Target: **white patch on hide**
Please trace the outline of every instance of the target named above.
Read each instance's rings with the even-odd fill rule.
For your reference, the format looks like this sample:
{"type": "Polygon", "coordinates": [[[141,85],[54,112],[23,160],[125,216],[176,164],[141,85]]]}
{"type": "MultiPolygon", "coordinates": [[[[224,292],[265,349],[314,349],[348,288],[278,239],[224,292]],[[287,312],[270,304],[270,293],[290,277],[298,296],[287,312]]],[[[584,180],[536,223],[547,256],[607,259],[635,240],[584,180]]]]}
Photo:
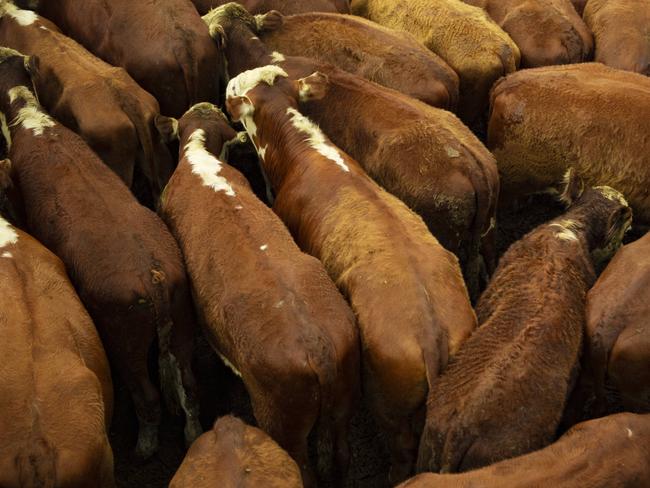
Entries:
{"type": "Polygon", "coordinates": [[[203,129],[196,129],[190,136],[186,145],[184,146],[185,154],[192,168],[192,173],[200,176],[205,186],[212,188],[216,192],[221,191],[225,192],[228,196],[235,196],[235,192],[225,177],[218,175],[224,165],[217,158],[205,149],[205,133],[203,129]]]}
{"type": "Polygon", "coordinates": [[[26,86],[15,86],[8,91],[9,98],[11,103],[20,98],[26,103],[19,111],[15,119],[11,122],[11,126],[21,125],[26,129],[32,129],[34,134],[37,136],[43,135],[45,128],[55,126],[55,121],[49,115],[45,113],[32,92],[26,86]]]}

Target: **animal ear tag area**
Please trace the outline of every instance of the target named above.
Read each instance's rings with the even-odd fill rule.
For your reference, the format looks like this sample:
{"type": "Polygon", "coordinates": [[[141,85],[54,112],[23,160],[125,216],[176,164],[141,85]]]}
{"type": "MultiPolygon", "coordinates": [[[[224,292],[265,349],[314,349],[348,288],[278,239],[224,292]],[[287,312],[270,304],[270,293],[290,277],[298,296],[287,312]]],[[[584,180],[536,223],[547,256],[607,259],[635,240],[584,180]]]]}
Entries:
{"type": "Polygon", "coordinates": [[[252,114],[252,105],[249,100],[245,97],[241,96],[231,96],[227,97],[226,104],[226,108],[231,117],[232,122],[239,122],[244,116],[252,114]]]}
{"type": "Polygon", "coordinates": [[[327,75],[319,72],[316,72],[306,77],[296,81],[300,102],[306,102],[310,100],[318,100],[324,98],[327,92],[329,81],[327,75]]]}
{"type": "Polygon", "coordinates": [[[156,115],[154,122],[157,129],[162,138],[163,142],[168,143],[176,140],[179,138],[178,127],[178,121],[174,118],[168,117],[161,115],[156,115]]]}
{"type": "Polygon", "coordinates": [[[576,171],[571,167],[566,173],[564,177],[564,187],[560,198],[566,205],[570,205],[578,199],[582,194],[584,192],[585,186],[584,182],[581,177],[577,175],[576,171]]]}
{"type": "Polygon", "coordinates": [[[279,29],[283,25],[284,19],[283,15],[277,10],[272,10],[264,14],[255,15],[256,33],[266,32],[273,31],[279,29]]]}

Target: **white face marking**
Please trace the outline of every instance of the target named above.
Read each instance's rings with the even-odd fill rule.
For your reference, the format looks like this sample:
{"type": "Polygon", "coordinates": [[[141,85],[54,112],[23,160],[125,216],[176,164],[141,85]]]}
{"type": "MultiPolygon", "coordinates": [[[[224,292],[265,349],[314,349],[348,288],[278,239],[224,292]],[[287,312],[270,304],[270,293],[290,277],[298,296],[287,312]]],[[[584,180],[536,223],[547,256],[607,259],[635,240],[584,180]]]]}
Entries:
{"type": "Polygon", "coordinates": [[[281,53],[277,51],[273,51],[271,55],[271,62],[274,64],[285,61],[285,56],[281,53]]]}
{"type": "Polygon", "coordinates": [[[316,125],[306,117],[296,110],[292,108],[288,108],[286,113],[292,116],[291,120],[294,127],[308,136],[307,141],[309,145],[323,156],[333,161],[345,172],[350,172],[349,168],[342,157],[337,148],[328,142],[324,134],[317,125],[316,125]]]}
{"type": "Polygon", "coordinates": [[[19,25],[23,26],[27,26],[32,24],[39,18],[34,11],[28,10],[21,10],[16,6],[11,3],[7,2],[3,2],[3,5],[0,6],[0,16],[6,14],[15,20],[19,25]]]}
{"type": "Polygon", "coordinates": [[[261,83],[265,83],[271,86],[273,85],[277,77],[288,77],[288,74],[280,67],[272,65],[265,66],[242,72],[228,83],[226,91],[227,97],[244,96],[261,83]]]}
{"type": "Polygon", "coordinates": [[[631,429],[627,428],[627,432],[628,438],[632,438],[633,436],[633,431],[631,429]]]}
{"type": "Polygon", "coordinates": [[[614,189],[608,186],[597,186],[593,188],[599,191],[604,197],[608,199],[619,203],[625,206],[629,206],[628,203],[621,193],[614,189]]]}
{"type": "Polygon", "coordinates": [[[55,121],[49,115],[44,112],[38,101],[30,90],[24,86],[15,86],[8,91],[9,98],[11,103],[20,98],[25,102],[25,105],[20,109],[16,118],[11,123],[12,126],[19,125],[26,129],[32,129],[35,136],[39,136],[43,134],[45,128],[55,126],[55,121]]]}
{"type": "MultiPolygon", "coordinates": [[[[18,235],[13,227],[7,221],[0,217],[0,248],[13,244],[15,244],[18,240],[18,235]]],[[[2,257],[11,257],[11,253],[5,252],[2,257]],[[8,256],[5,254],[9,254],[8,256]]]]}
{"type": "Polygon", "coordinates": [[[263,244],[265,245],[260,246],[260,250],[265,251],[268,249],[268,245],[267,244],[263,244]]]}
{"type": "Polygon", "coordinates": [[[1,112],[0,113],[0,127],[2,134],[4,137],[6,141],[7,145],[7,150],[10,150],[11,148],[12,141],[10,132],[7,123],[5,115],[1,112]]]}
{"type": "Polygon", "coordinates": [[[192,173],[201,177],[204,185],[210,187],[216,192],[221,191],[225,192],[229,196],[235,196],[234,190],[225,178],[219,175],[223,165],[223,163],[205,149],[205,133],[203,129],[196,129],[190,136],[187,143],[184,148],[185,155],[192,167],[192,173]]]}
{"type": "Polygon", "coordinates": [[[575,232],[580,227],[578,223],[572,220],[565,219],[557,223],[550,224],[549,227],[556,227],[560,229],[555,235],[558,239],[566,241],[578,241],[578,238],[575,232]]]}

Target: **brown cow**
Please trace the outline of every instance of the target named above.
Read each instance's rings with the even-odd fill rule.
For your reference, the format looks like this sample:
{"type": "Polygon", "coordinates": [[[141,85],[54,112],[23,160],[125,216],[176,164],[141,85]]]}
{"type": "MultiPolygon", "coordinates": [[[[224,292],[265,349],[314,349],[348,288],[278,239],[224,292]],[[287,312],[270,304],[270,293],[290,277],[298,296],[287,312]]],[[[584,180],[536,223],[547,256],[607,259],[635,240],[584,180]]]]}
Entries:
{"type": "Polygon", "coordinates": [[[278,217],[255,196],[243,175],[217,158],[224,143],[236,136],[223,114],[211,104],[202,103],[189,110],[180,121],[180,162],[165,191],[160,208],[161,214],[180,244],[187,266],[199,315],[210,343],[221,357],[242,379],[247,388],[258,424],[299,462],[306,484],[313,484],[307,447],[308,435],[320,425],[323,433],[332,432],[338,475],[343,477],[348,461],[347,429],[360,390],[358,335],[353,314],[318,260],[301,252],[278,217]]]}
{"type": "MultiPolygon", "coordinates": [[[[318,12],[341,13],[345,14],[350,13],[349,0],[241,0],[239,3],[244,6],[246,10],[254,14],[262,14],[274,10],[290,15],[312,12],[318,12]]],[[[198,12],[202,15],[208,13],[212,9],[220,6],[229,2],[229,0],[191,0],[194,4],[198,12]]]]}
{"type": "Polygon", "coordinates": [[[578,178],[570,178],[564,197],[570,206],[562,216],[538,227],[511,246],[503,256],[492,280],[478,303],[476,311],[480,326],[462,347],[444,374],[432,385],[427,402],[427,420],[420,444],[418,467],[419,471],[452,472],[474,469],[544,447],[554,439],[577,366],[584,324],[585,295],[595,280],[594,264],[608,258],[620,243],[631,222],[631,211],[621,194],[609,187],[599,187],[582,192],[578,178]]]}
{"type": "MultiPolygon", "coordinates": [[[[232,3],[214,10],[204,18],[217,39],[226,35],[225,50],[230,77],[245,70],[274,62],[296,80],[317,71],[326,74],[319,84],[320,91],[301,104],[304,113],[318,123],[331,139],[358,161],[372,178],[422,216],[432,232],[446,248],[459,256],[473,294],[478,291],[479,247],[481,237],[494,223],[499,184],[495,160],[476,137],[450,112],[440,110],[331,66],[304,58],[285,57],[279,53],[273,53],[251,32],[257,22],[239,5],[232,3]]],[[[256,18],[261,29],[277,20],[277,13],[256,18]]],[[[488,255],[488,265],[493,259],[488,255]]]]}
{"type": "Polygon", "coordinates": [[[110,370],[102,345],[92,322],[71,285],[62,262],[29,235],[13,227],[0,217],[0,333],[0,483],[1,487],[113,487],[113,458],[107,435],[111,419],[113,397],[110,370]]]}
{"type": "Polygon", "coordinates": [[[8,2],[0,5],[0,44],[17,50],[25,54],[38,56],[39,67],[32,77],[41,103],[59,121],[79,134],[111,169],[117,173],[128,186],[132,185],[134,166],[139,166],[151,184],[151,193],[156,201],[172,171],[173,163],[170,154],[155,126],[156,117],[160,117],[158,102],[148,93],[139,87],[123,69],[113,67],[95,57],[79,44],[62,34],[54,24],[30,11],[21,10],[8,2]]]}
{"type": "Polygon", "coordinates": [[[650,485],[650,415],[639,415],[624,413],[578,424],[555,443],[541,450],[509,460],[505,460],[485,468],[461,474],[422,474],[403,484],[399,488],[586,488],[645,488],[650,485]]]}
{"type": "Polygon", "coordinates": [[[521,66],[525,68],[551,65],[583,62],[590,58],[593,48],[592,34],[577,13],[569,0],[462,0],[468,4],[485,9],[490,16],[516,43],[521,53],[521,66]]]}
{"type": "Polygon", "coordinates": [[[489,92],[492,85],[498,78],[516,70],[520,61],[520,51],[513,41],[487,14],[484,10],[466,4],[459,0],[352,0],[352,12],[393,29],[410,32],[421,42],[447,62],[458,74],[460,79],[460,97],[458,113],[463,120],[473,124],[482,118],[488,105],[489,92]]]}
{"type": "Polygon", "coordinates": [[[602,409],[605,394],[604,387],[607,380],[621,395],[624,406],[631,411],[650,412],[650,324],[648,320],[650,309],[650,233],[637,241],[623,247],[611,261],[587,296],[586,348],[585,369],[591,372],[596,389],[597,402],[602,409]]]}
{"type": "Polygon", "coordinates": [[[217,101],[220,91],[220,81],[223,75],[223,68],[220,55],[206,28],[189,0],[158,0],[154,2],[125,0],[30,0],[40,14],[54,22],[62,31],[83,45],[90,51],[112,65],[122,67],[146,90],[156,97],[163,114],[179,118],[190,105],[203,101],[217,101]]]}
{"type": "Polygon", "coordinates": [[[569,168],[573,168],[590,186],[609,185],[621,191],[630,203],[635,213],[635,222],[646,224],[650,223],[650,153],[650,79],[641,75],[613,69],[598,63],[582,64],[531,69],[512,74],[496,83],[491,94],[491,115],[488,130],[488,147],[496,157],[501,181],[501,202],[505,204],[524,195],[552,190],[569,168]]]}
{"type": "Polygon", "coordinates": [[[205,433],[194,442],[178,470],[171,481],[169,488],[303,488],[299,467],[280,447],[261,430],[247,425],[236,417],[226,416],[217,420],[211,431],[205,433]]]}
{"type": "Polygon", "coordinates": [[[276,195],[274,209],[288,227],[302,249],[319,258],[332,278],[349,300],[357,316],[360,329],[364,364],[363,373],[365,393],[381,428],[387,433],[391,451],[391,480],[404,480],[412,470],[428,385],[446,366],[448,360],[477,324],[455,256],[444,249],[428,231],[423,221],[403,203],[383,190],[367,176],[358,163],[335,147],[315,124],[296,110],[300,93],[305,96],[319,92],[323,75],[318,73],[293,83],[279,66],[271,65],[242,73],[229,81],[226,104],[234,121],[242,121],[257,148],[265,172],[276,195]]]}
{"type": "Polygon", "coordinates": [[[637,72],[650,77],[650,2],[646,0],[589,0],[584,11],[584,19],[586,23],[593,32],[595,40],[595,61],[603,63],[614,68],[637,72]]]}
{"type": "Polygon", "coordinates": [[[13,50],[2,47],[0,54],[2,73],[0,77],[0,110],[9,122],[10,152],[15,180],[24,200],[27,224],[31,232],[63,261],[74,284],[99,331],[110,358],[131,392],[140,424],[137,453],[142,456],[149,456],[157,448],[157,431],[161,413],[158,391],[149,377],[147,355],[154,340],[158,337],[161,386],[172,407],[179,403],[186,415],[186,440],[191,441],[199,435],[198,410],[193,393],[194,381],[190,367],[193,342],[193,325],[191,299],[179,249],[161,220],[148,209],[139,205],[124,183],[94,154],[81,138],[57,122],[44,111],[31,90],[32,82],[26,66],[32,67],[32,61],[13,50]]]}
{"type": "Polygon", "coordinates": [[[325,13],[310,13],[283,17],[280,28],[275,29],[266,27],[269,22],[263,22],[259,34],[262,41],[271,49],[292,56],[304,56],[323,62],[331,63],[346,71],[418,99],[433,106],[454,110],[458,101],[458,76],[439,56],[427,49],[410,34],[392,30],[356,16],[325,13]]]}

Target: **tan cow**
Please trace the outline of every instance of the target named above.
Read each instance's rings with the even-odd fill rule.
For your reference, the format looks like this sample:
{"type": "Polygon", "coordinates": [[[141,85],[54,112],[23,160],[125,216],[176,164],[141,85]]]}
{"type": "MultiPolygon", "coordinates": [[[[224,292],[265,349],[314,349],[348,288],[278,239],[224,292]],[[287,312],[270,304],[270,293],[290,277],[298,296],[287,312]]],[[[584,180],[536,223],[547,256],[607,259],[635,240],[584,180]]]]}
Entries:
{"type": "MultiPolygon", "coordinates": [[[[473,295],[478,293],[479,249],[483,235],[494,225],[499,183],[495,160],[477,138],[450,112],[434,108],[392,90],[382,87],[329,65],[304,58],[286,57],[270,50],[251,31],[257,25],[263,30],[268,23],[278,20],[274,13],[254,18],[239,5],[232,3],[214,10],[204,17],[215,37],[226,36],[225,51],[230,77],[252,68],[274,62],[296,80],[318,71],[325,75],[319,78],[318,91],[309,92],[309,86],[303,87],[307,99],[301,104],[301,109],[320,126],[333,141],[358,161],[369,175],[388,191],[399,198],[420,215],[444,247],[458,255],[473,295]]],[[[488,269],[492,271],[492,256],[487,253],[488,269]]]]}
{"type": "Polygon", "coordinates": [[[650,79],[640,75],[613,69],[598,63],[582,64],[531,69],[512,74],[494,85],[491,97],[491,115],[488,130],[488,147],[496,157],[501,179],[501,201],[505,204],[524,195],[548,191],[560,182],[569,168],[573,168],[590,186],[609,185],[622,192],[634,210],[636,223],[650,224],[650,195],[647,190],[650,185],[650,114],[650,79]]]}
{"type": "Polygon", "coordinates": [[[553,441],[577,369],[584,324],[585,295],[595,280],[594,264],[611,257],[631,223],[631,211],[621,194],[609,187],[599,187],[582,192],[579,179],[571,178],[563,197],[572,204],[563,215],[536,228],[510,247],[502,257],[492,280],[481,297],[476,309],[480,326],[462,347],[446,371],[431,387],[427,403],[427,420],[420,444],[418,471],[451,472],[471,470],[542,448],[553,441]]]}
{"type": "Polygon", "coordinates": [[[152,196],[156,201],[172,171],[173,161],[155,125],[156,117],[160,117],[158,102],[138,85],[123,69],[113,67],[97,58],[76,42],[62,34],[54,24],[30,11],[17,9],[10,1],[0,5],[0,44],[39,58],[38,68],[32,76],[40,101],[47,110],[62,123],[82,136],[102,160],[121,177],[128,186],[132,186],[134,167],[138,166],[150,182],[152,196]]]}
{"type": "MultiPolygon", "coordinates": [[[[281,12],[287,15],[297,14],[309,12],[320,12],[341,13],[345,14],[350,12],[349,0],[241,0],[239,3],[245,7],[249,12],[256,14],[262,14],[274,10],[281,12]]],[[[207,14],[210,9],[215,8],[229,2],[229,0],[191,0],[201,15],[207,14]]]]}
{"type": "Polygon", "coordinates": [[[353,0],[351,4],[352,12],[390,28],[409,32],[427,47],[440,56],[453,69],[458,73],[460,80],[460,98],[458,112],[461,118],[468,123],[473,124],[482,118],[487,107],[489,91],[493,83],[500,77],[516,70],[520,61],[520,51],[513,41],[482,9],[468,5],[459,0],[353,0]]]}
{"type": "Polygon", "coordinates": [[[551,65],[577,63],[588,60],[591,56],[593,48],[593,41],[591,33],[569,0],[462,0],[468,4],[485,9],[493,20],[510,36],[517,45],[521,53],[521,66],[525,68],[551,65]]]}
{"type": "Polygon", "coordinates": [[[433,106],[453,110],[457,107],[459,84],[458,75],[438,56],[420,43],[409,33],[390,29],[356,16],[325,13],[311,13],[282,17],[281,28],[269,28],[267,16],[258,34],[263,42],[271,49],[284,55],[309,57],[315,60],[332,64],[346,71],[418,99],[433,106]]]}
{"type": "Polygon", "coordinates": [[[621,395],[623,403],[627,410],[650,413],[650,323],[648,319],[650,312],[650,233],[642,238],[625,246],[614,257],[587,296],[586,329],[585,339],[586,343],[585,373],[591,373],[595,387],[598,409],[603,407],[605,394],[605,382],[611,384],[621,395]]]}
{"type": "Polygon", "coordinates": [[[71,279],[100,333],[110,359],[132,395],[140,426],[136,453],[147,458],[157,449],[158,428],[161,418],[160,395],[149,374],[148,355],[154,341],[158,341],[161,386],[169,405],[183,410],[186,416],[185,435],[189,443],[201,433],[191,364],[194,324],[189,286],[178,247],[162,221],[152,212],[138,203],[124,183],[96,156],[80,137],[57,122],[43,110],[31,89],[32,83],[28,70],[33,69],[33,63],[15,50],[0,48],[0,110],[9,124],[8,135],[14,181],[23,196],[28,230],[64,262],[71,279]]]}
{"type": "Polygon", "coordinates": [[[201,436],[194,442],[178,470],[171,481],[169,488],[303,488],[299,468],[285,451],[281,448],[261,430],[247,425],[236,417],[226,416],[217,420],[212,429],[201,436]]]}
{"type": "Polygon", "coordinates": [[[474,327],[476,322],[455,256],[444,249],[428,231],[423,221],[403,203],[383,190],[367,176],[358,163],[334,146],[314,123],[297,110],[299,96],[316,92],[322,75],[318,74],[292,82],[280,67],[271,65],[243,72],[229,82],[226,103],[233,120],[242,122],[257,148],[265,172],[276,195],[274,210],[283,220],[302,249],[319,258],[332,278],[349,300],[356,314],[361,334],[365,395],[380,426],[387,434],[391,452],[391,481],[404,480],[412,470],[428,385],[444,368],[474,327]]]}
{"type": "Polygon", "coordinates": [[[165,191],[159,210],[182,248],[193,290],[196,306],[209,342],[226,363],[241,377],[249,393],[258,424],[299,462],[306,484],[314,485],[307,448],[308,436],[319,427],[324,434],[331,432],[334,442],[335,467],[340,478],[345,474],[349,456],[347,440],[348,424],[359,397],[359,359],[358,334],[352,312],[317,260],[301,252],[282,223],[272,211],[254,195],[244,176],[232,167],[218,159],[224,143],[236,137],[224,115],[213,105],[204,103],[193,107],[180,120],[180,163],[165,191]]]}
{"type": "Polygon", "coordinates": [[[0,408],[0,487],[113,487],[113,457],[107,434],[111,419],[113,396],[110,371],[102,345],[92,322],[74,290],[59,259],[29,235],[15,228],[0,216],[0,408]]]}
{"type": "Polygon", "coordinates": [[[485,468],[461,474],[422,474],[402,484],[397,488],[618,488],[644,488],[650,485],[650,415],[636,415],[629,412],[577,424],[555,443],[543,449],[512,459],[499,462],[485,468]]]}
{"type": "Polygon", "coordinates": [[[646,0],[589,0],[584,11],[584,19],[586,23],[593,32],[595,40],[595,61],[603,63],[614,68],[636,72],[650,76],[650,2],[646,0]]]}

